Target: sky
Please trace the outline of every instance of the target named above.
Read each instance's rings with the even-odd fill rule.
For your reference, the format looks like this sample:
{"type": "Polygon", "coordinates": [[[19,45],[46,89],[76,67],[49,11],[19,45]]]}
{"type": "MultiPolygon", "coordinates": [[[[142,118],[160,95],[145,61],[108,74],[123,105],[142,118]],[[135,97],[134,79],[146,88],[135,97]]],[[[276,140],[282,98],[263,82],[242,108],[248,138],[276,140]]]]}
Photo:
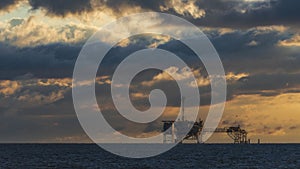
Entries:
{"type": "MultiPolygon", "coordinates": [[[[58,1],[48,0],[0,0],[0,142],[91,142],[79,124],[74,110],[72,98],[72,76],[74,65],[81,49],[86,41],[103,26],[124,16],[140,12],[147,12],[151,11],[172,14],[190,21],[205,33],[216,49],[224,66],[227,83],[227,95],[226,106],[219,127],[226,127],[238,125],[246,129],[251,140],[261,139],[264,143],[300,143],[300,45],[300,0],[294,0],[148,0],[62,0],[58,1]]],[[[167,36],[147,34],[122,40],[107,54],[102,71],[97,74],[96,83],[96,95],[101,108],[109,118],[121,118],[116,115],[116,110],[108,96],[112,77],[112,69],[126,56],[141,49],[152,48],[166,49],[176,54],[190,66],[197,78],[197,84],[189,84],[200,89],[201,100],[199,116],[204,119],[210,106],[210,80],[202,63],[195,62],[195,55],[178,40],[167,36]]],[[[148,98],[150,91],[156,88],[164,90],[168,99],[165,117],[173,118],[177,115],[180,105],[180,94],[176,91],[177,87],[170,74],[185,80],[190,74],[183,69],[170,67],[164,71],[151,70],[142,72],[132,81],[131,94],[131,101],[137,109],[142,110],[149,108],[149,102],[148,98]]],[[[141,125],[137,127],[132,127],[132,123],[121,119],[119,123],[114,126],[119,132],[138,137],[144,137],[158,133],[161,129],[160,118],[149,125],[141,125]]],[[[232,142],[226,134],[215,134],[208,142],[232,142]]],[[[108,37],[104,43],[109,43],[113,37],[108,37]]],[[[177,29],[181,28],[177,25],[169,25],[177,29]]]]}

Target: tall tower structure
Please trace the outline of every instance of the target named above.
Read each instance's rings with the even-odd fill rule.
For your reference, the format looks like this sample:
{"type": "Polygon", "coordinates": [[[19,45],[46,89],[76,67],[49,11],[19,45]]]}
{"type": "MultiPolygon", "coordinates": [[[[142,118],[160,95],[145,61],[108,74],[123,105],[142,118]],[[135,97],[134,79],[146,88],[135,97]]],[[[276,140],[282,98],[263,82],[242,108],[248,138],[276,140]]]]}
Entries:
{"type": "Polygon", "coordinates": [[[185,121],[184,114],[185,116],[184,111],[184,107],[185,97],[183,96],[181,100],[181,106],[182,116],[181,120],[184,121],[185,121]]]}

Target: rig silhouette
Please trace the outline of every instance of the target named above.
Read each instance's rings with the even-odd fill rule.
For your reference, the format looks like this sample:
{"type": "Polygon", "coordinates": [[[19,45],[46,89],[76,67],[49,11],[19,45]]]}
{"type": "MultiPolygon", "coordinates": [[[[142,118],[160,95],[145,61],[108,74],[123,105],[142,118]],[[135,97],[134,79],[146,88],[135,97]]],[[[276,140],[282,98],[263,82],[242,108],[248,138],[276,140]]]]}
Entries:
{"type": "Polygon", "coordinates": [[[247,140],[247,131],[239,126],[240,125],[236,126],[221,128],[211,129],[207,128],[203,128],[204,124],[203,120],[199,119],[200,120],[196,122],[190,121],[188,121],[184,119],[184,98],[182,98],[182,118],[175,123],[175,121],[173,120],[166,120],[162,121],[163,123],[163,129],[162,131],[164,132],[163,139],[163,143],[173,143],[177,142],[177,138],[183,138],[181,142],[181,143],[186,140],[189,140],[194,141],[197,143],[203,143],[201,139],[201,133],[209,132],[220,133],[227,133],[227,134],[233,141],[233,143],[238,144],[246,144],[250,143],[250,140],[247,140]],[[187,134],[185,133],[181,133],[182,129],[184,129],[185,128],[191,128],[189,132],[187,134]],[[171,128],[171,130],[167,129],[171,128]]]}

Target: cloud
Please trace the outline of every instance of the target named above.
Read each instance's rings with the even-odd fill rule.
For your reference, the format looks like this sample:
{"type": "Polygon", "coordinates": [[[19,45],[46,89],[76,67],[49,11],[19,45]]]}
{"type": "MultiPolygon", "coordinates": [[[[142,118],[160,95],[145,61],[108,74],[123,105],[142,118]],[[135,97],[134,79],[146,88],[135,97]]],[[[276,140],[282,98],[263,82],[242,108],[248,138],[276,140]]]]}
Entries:
{"type": "Polygon", "coordinates": [[[165,1],[155,0],[150,2],[137,0],[102,0],[98,1],[92,0],[66,0],[58,2],[54,2],[50,0],[29,0],[29,3],[33,10],[40,9],[46,11],[46,14],[50,16],[60,16],[65,17],[72,14],[77,15],[88,13],[95,11],[105,11],[106,13],[110,13],[118,17],[123,15],[127,15],[131,13],[147,11],[166,11],[175,13],[184,16],[191,16],[194,18],[200,18],[205,15],[205,11],[200,8],[196,3],[196,1],[185,1],[179,0],[165,1]]]}
{"type": "Polygon", "coordinates": [[[251,46],[257,46],[259,43],[254,40],[250,42],[246,45],[251,46]]]}
{"type": "Polygon", "coordinates": [[[92,28],[86,27],[82,25],[78,25],[72,24],[63,26],[58,28],[42,22],[38,20],[35,16],[30,16],[29,18],[25,19],[14,18],[2,25],[0,33],[0,41],[3,42],[8,43],[15,46],[22,47],[26,47],[30,46],[31,47],[49,44],[56,43],[63,43],[72,44],[81,43],[85,41],[95,30],[92,28]]]}
{"type": "Polygon", "coordinates": [[[199,7],[196,3],[198,1],[192,0],[188,1],[178,0],[170,0],[172,1],[168,1],[165,6],[160,6],[161,11],[167,11],[171,9],[175,11],[178,14],[185,16],[189,15],[196,19],[201,18],[205,16],[205,11],[199,7]]]}
{"type": "Polygon", "coordinates": [[[0,11],[2,10],[6,11],[10,11],[12,8],[16,7],[19,3],[23,1],[24,0],[1,0],[0,3],[0,11]]]}
{"type": "Polygon", "coordinates": [[[73,85],[77,86],[87,86],[93,84],[91,83],[95,83],[99,85],[109,85],[113,82],[111,82],[111,77],[106,75],[107,76],[104,76],[96,77],[94,81],[94,79],[83,81],[79,81],[73,85]]]}
{"type": "Polygon", "coordinates": [[[289,47],[300,47],[300,34],[297,34],[293,36],[289,39],[284,40],[280,41],[279,41],[278,45],[280,46],[289,47]]]}
{"type": "Polygon", "coordinates": [[[297,19],[300,13],[298,9],[299,5],[299,1],[295,0],[283,0],[261,1],[252,2],[238,1],[227,1],[217,0],[212,2],[208,1],[201,1],[198,3],[206,12],[206,16],[197,20],[191,21],[199,25],[205,26],[216,27],[246,28],[261,26],[280,25],[299,26],[297,19]]]}
{"type": "Polygon", "coordinates": [[[29,0],[29,3],[32,7],[32,9],[42,9],[48,12],[46,13],[52,15],[50,14],[61,16],[65,16],[70,13],[73,14],[80,14],[80,13],[92,10],[92,5],[90,0],[69,0],[55,1],[55,2],[51,0],[29,0]]]}
{"type": "MultiPolygon", "coordinates": [[[[27,75],[17,78],[14,80],[0,80],[0,99],[2,94],[5,99],[10,99],[16,103],[22,104],[27,103],[26,107],[29,106],[34,106],[32,107],[39,106],[45,104],[53,103],[64,98],[65,94],[71,90],[72,86],[72,78],[60,78],[40,79],[32,77],[30,78],[23,78],[27,76],[27,75]]],[[[97,77],[95,81],[97,85],[111,84],[111,82],[107,76],[97,77]]],[[[94,82],[92,79],[90,82],[81,84],[79,85],[89,85],[94,82]]]]}
{"type": "MultiPolygon", "coordinates": [[[[73,15],[79,18],[84,18],[91,21],[95,16],[94,11],[105,13],[110,16],[117,17],[124,16],[132,13],[149,11],[164,12],[177,15],[182,16],[188,19],[199,26],[214,27],[241,28],[247,28],[261,26],[282,25],[295,27],[299,26],[298,22],[299,10],[298,11],[299,4],[298,0],[283,0],[261,1],[231,1],[217,0],[211,1],[203,0],[199,1],[193,0],[189,1],[179,0],[164,1],[158,0],[152,0],[152,2],[136,0],[102,0],[98,1],[94,0],[66,0],[57,2],[50,0],[28,0],[28,5],[30,5],[33,10],[40,10],[45,11],[48,16],[59,16],[64,17],[73,15]]],[[[18,2],[17,0],[11,1],[5,0],[1,2],[4,9],[18,2]]]]}
{"type": "Polygon", "coordinates": [[[19,76],[23,76],[25,74],[31,73],[37,78],[58,78],[71,77],[72,75],[73,66],[80,51],[81,47],[77,45],[55,44],[46,45],[33,47],[20,48],[6,44],[0,43],[0,51],[1,49],[0,58],[1,59],[0,66],[0,79],[7,80],[11,80],[19,76]]]}
{"type": "Polygon", "coordinates": [[[122,40],[116,44],[117,46],[122,47],[124,48],[129,46],[130,45],[135,45],[144,46],[148,48],[157,48],[157,47],[170,41],[174,39],[169,36],[163,35],[154,35],[146,34],[144,35],[139,35],[122,40]]]}
{"type": "Polygon", "coordinates": [[[186,67],[180,69],[177,67],[173,66],[166,69],[160,73],[156,75],[149,81],[145,81],[141,82],[141,85],[150,87],[160,83],[162,82],[175,81],[175,79],[180,81],[184,81],[188,80],[186,83],[187,87],[195,87],[206,86],[210,84],[210,80],[202,75],[200,69],[198,70],[194,70],[188,71],[190,70],[186,67]],[[194,76],[197,84],[195,84],[195,81],[190,81],[194,76]]]}
{"type": "Polygon", "coordinates": [[[44,104],[47,104],[55,102],[64,98],[64,92],[65,94],[66,90],[59,90],[51,92],[47,94],[42,94],[42,93],[30,90],[27,90],[23,92],[22,93],[18,98],[17,97],[18,101],[27,103],[31,104],[35,104],[35,106],[40,106],[44,104]]]}
{"type": "MultiPolygon", "coordinates": [[[[222,60],[227,73],[227,80],[232,80],[232,86],[228,90],[235,90],[230,97],[235,94],[242,93],[251,93],[274,94],[279,92],[272,92],[274,89],[285,87],[281,92],[296,91],[295,84],[299,83],[293,80],[295,77],[291,74],[298,74],[300,60],[296,53],[298,52],[280,48],[277,44],[284,34],[273,27],[269,28],[264,28],[255,28],[245,31],[236,31],[229,33],[219,35],[209,34],[210,38],[220,54],[222,60]],[[258,45],[253,49],[246,44],[253,40],[257,41],[258,45]],[[265,83],[273,87],[269,90],[265,90],[269,87],[263,87],[265,83]],[[272,77],[270,72],[279,75],[272,77]],[[269,84],[265,79],[271,80],[269,84]],[[285,86],[289,82],[289,87],[285,86]],[[275,83],[279,86],[275,88],[275,83]]],[[[52,44],[50,45],[38,46],[30,48],[26,47],[20,49],[5,45],[0,45],[1,51],[0,58],[2,58],[0,73],[1,79],[11,79],[29,72],[33,74],[38,78],[60,78],[71,77],[74,64],[80,50],[80,46],[74,46],[62,44],[52,44]]],[[[192,84],[193,86],[204,87],[208,86],[209,82],[205,72],[201,72],[199,68],[203,66],[199,62],[194,60],[195,55],[176,41],[163,38],[161,39],[155,37],[155,41],[151,38],[142,38],[142,40],[133,40],[133,42],[122,47],[117,46],[108,54],[103,66],[104,70],[113,68],[124,58],[129,54],[137,50],[144,48],[149,48],[154,42],[159,44],[159,48],[168,50],[179,56],[191,66],[195,74],[202,78],[197,78],[198,84],[192,84]],[[138,43],[141,41],[145,43],[138,43]]],[[[144,84],[148,83],[148,87],[159,85],[159,82],[167,81],[172,78],[165,73],[159,73],[144,79],[144,84]]],[[[174,68],[166,70],[182,81],[184,77],[190,77],[192,73],[174,68]]],[[[110,70],[103,75],[111,75],[110,70]]],[[[109,84],[109,80],[106,82],[100,82],[109,84]]]]}
{"type": "Polygon", "coordinates": [[[257,32],[255,33],[258,34],[263,33],[263,34],[267,32],[267,33],[270,32],[276,32],[285,33],[283,32],[288,31],[288,27],[281,25],[272,25],[270,26],[258,26],[254,28],[251,29],[253,29],[257,32]]]}
{"type": "Polygon", "coordinates": [[[0,94],[6,95],[5,96],[14,94],[17,91],[21,88],[21,84],[19,82],[15,81],[5,80],[1,80],[0,83],[0,94]]]}
{"type": "Polygon", "coordinates": [[[194,70],[193,73],[195,74],[196,78],[196,84],[194,81],[189,83],[189,86],[194,87],[202,87],[210,85],[210,80],[209,78],[202,75],[200,69],[196,70],[194,70]]]}
{"type": "Polygon", "coordinates": [[[239,124],[248,131],[248,135],[251,139],[256,138],[260,138],[267,141],[271,142],[279,136],[285,136],[288,141],[292,136],[298,132],[298,129],[293,127],[299,125],[300,121],[297,120],[299,115],[298,110],[299,106],[294,104],[296,103],[292,100],[296,100],[300,97],[300,93],[288,93],[275,96],[246,95],[240,95],[230,101],[226,103],[226,106],[222,121],[224,121],[223,126],[230,126],[239,124]]]}
{"type": "MultiPolygon", "coordinates": [[[[264,134],[272,137],[285,136],[299,131],[291,126],[298,126],[298,96],[300,92],[299,69],[300,59],[298,50],[290,47],[297,47],[299,40],[297,29],[289,27],[296,26],[295,16],[278,15],[288,9],[297,16],[297,11],[293,11],[294,7],[288,6],[274,14],[279,4],[288,3],[279,0],[269,5],[261,2],[244,5],[244,3],[227,3],[216,0],[214,1],[193,1],[176,3],[164,1],[103,1],[105,12],[110,12],[114,15],[119,16],[137,11],[161,10],[162,5],[167,12],[183,16],[200,25],[204,25],[207,34],[219,53],[225,69],[228,83],[228,116],[224,120],[233,125],[235,121],[240,122],[252,133],[264,134]],[[245,113],[241,120],[231,113],[245,113]],[[178,9],[178,3],[190,4],[178,9]],[[262,121],[272,127],[266,129],[262,121]],[[201,15],[198,10],[203,10],[206,14],[201,15]],[[285,116],[289,111],[294,113],[285,116]],[[210,20],[211,16],[217,18],[210,20]],[[264,13],[264,17],[258,15],[264,13]],[[281,121],[283,125],[276,122],[281,121]]],[[[44,22],[37,16],[26,18],[12,18],[0,23],[0,60],[0,90],[1,140],[16,140],[21,138],[28,139],[66,141],[73,140],[83,140],[80,134],[81,130],[74,113],[71,96],[72,82],[71,78],[74,64],[83,43],[94,30],[94,26],[67,22],[62,24],[60,22],[69,21],[67,17],[76,18],[92,18],[96,12],[89,8],[74,7],[78,12],[70,10],[68,6],[60,6],[61,9],[51,9],[51,1],[37,2],[36,8],[46,12],[52,18],[43,16],[44,22]],[[65,20],[55,16],[63,16],[65,20]],[[52,24],[46,24],[50,19],[52,24]]],[[[210,97],[209,80],[199,61],[195,61],[195,55],[177,41],[168,37],[157,36],[150,38],[141,37],[122,42],[111,51],[104,62],[104,76],[96,78],[98,101],[104,103],[103,109],[109,113],[114,110],[114,106],[108,102],[109,88],[98,88],[110,85],[111,71],[121,60],[129,54],[140,49],[157,47],[163,49],[168,49],[185,61],[191,66],[194,74],[198,75],[197,84],[191,84],[201,90],[201,105],[210,105],[210,97]]],[[[141,77],[133,84],[131,96],[133,104],[138,108],[146,109],[149,103],[147,92],[154,88],[164,89],[168,98],[168,117],[174,117],[180,103],[180,96],[172,79],[165,72],[153,72],[141,77]],[[145,86],[139,85],[141,81],[146,82],[145,86]]],[[[149,128],[142,127],[139,131],[127,131],[126,126],[129,123],[125,122],[117,126],[125,132],[132,132],[141,137],[151,134],[160,129],[160,124],[153,125],[149,128]]],[[[182,81],[193,75],[183,69],[172,67],[166,70],[182,81]]],[[[87,81],[79,85],[89,85],[94,81],[87,81]]],[[[102,8],[100,6],[90,6],[94,9],[102,8]]],[[[175,26],[171,30],[180,28],[175,26]]]]}
{"type": "Polygon", "coordinates": [[[150,97],[144,93],[131,93],[130,96],[131,94],[131,98],[136,99],[144,99],[150,97]]]}
{"type": "Polygon", "coordinates": [[[251,74],[255,74],[259,73],[264,74],[268,72],[279,73],[295,73],[299,72],[299,66],[296,65],[299,64],[299,56],[295,50],[291,50],[277,44],[282,41],[287,39],[287,37],[295,36],[298,34],[283,27],[273,27],[258,27],[249,29],[244,31],[238,30],[229,34],[220,35],[213,32],[206,32],[219,54],[225,68],[227,72],[247,72],[251,74]],[[249,42],[256,41],[256,46],[249,46],[249,42]]]}
{"type": "Polygon", "coordinates": [[[55,102],[64,98],[64,94],[70,90],[70,85],[67,86],[66,79],[54,79],[56,80],[51,79],[47,80],[37,79],[33,79],[28,79],[12,80],[1,80],[0,83],[1,88],[0,93],[4,94],[4,97],[0,97],[2,100],[6,100],[0,105],[5,106],[6,102],[13,103],[23,108],[28,107],[37,107],[46,104],[50,104],[55,102]]]}
{"type": "Polygon", "coordinates": [[[249,73],[238,73],[230,72],[226,74],[226,80],[229,81],[237,81],[243,78],[245,78],[249,77],[249,73]]]}
{"type": "Polygon", "coordinates": [[[173,77],[176,79],[181,80],[187,79],[193,76],[193,72],[189,71],[187,67],[185,67],[181,69],[180,69],[176,67],[172,66],[173,67],[170,67],[164,70],[163,73],[160,74],[154,77],[153,80],[158,80],[156,81],[165,80],[173,80],[172,76],[173,77]]]}
{"type": "Polygon", "coordinates": [[[215,32],[220,36],[227,34],[233,33],[237,31],[239,31],[231,28],[225,28],[227,27],[222,28],[206,27],[201,27],[201,29],[204,33],[209,34],[215,33],[215,32]]]}
{"type": "MultiPolygon", "coordinates": [[[[147,86],[152,86],[156,83],[158,83],[162,81],[174,81],[175,79],[180,80],[184,80],[192,78],[190,77],[195,77],[197,83],[196,85],[194,81],[189,83],[190,88],[191,87],[202,87],[210,85],[210,81],[209,77],[204,74],[202,74],[201,69],[195,69],[191,71],[188,71],[187,67],[180,69],[176,67],[169,67],[162,72],[153,77],[154,78],[150,81],[145,81],[140,84],[147,86]]],[[[240,73],[228,72],[226,75],[226,80],[230,82],[231,83],[236,82],[244,78],[245,78],[249,77],[249,73],[240,73]]]]}
{"type": "Polygon", "coordinates": [[[67,78],[57,79],[51,78],[53,79],[37,79],[37,84],[35,85],[44,86],[53,86],[53,85],[61,87],[71,87],[72,83],[72,79],[71,78],[67,78]]]}

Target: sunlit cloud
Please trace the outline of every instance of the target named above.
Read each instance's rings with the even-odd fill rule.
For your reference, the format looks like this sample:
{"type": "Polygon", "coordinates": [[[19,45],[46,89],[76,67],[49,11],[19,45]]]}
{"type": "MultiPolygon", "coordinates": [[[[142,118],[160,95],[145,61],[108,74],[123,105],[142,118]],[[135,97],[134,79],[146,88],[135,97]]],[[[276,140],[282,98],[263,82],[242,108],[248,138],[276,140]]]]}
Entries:
{"type": "Polygon", "coordinates": [[[279,41],[278,45],[280,46],[289,47],[300,47],[300,34],[297,34],[295,35],[289,39],[284,40],[280,41],[279,41]]]}
{"type": "Polygon", "coordinates": [[[166,43],[171,41],[173,39],[169,36],[156,35],[146,36],[141,35],[136,38],[127,38],[123,40],[122,40],[115,45],[118,46],[119,46],[124,48],[130,46],[128,45],[133,45],[148,44],[144,47],[151,48],[156,48],[160,45],[166,44],[166,43]]]}
{"type": "MultiPolygon", "coordinates": [[[[60,78],[42,79],[20,78],[20,80],[0,80],[0,99],[1,95],[6,98],[16,103],[21,103],[19,104],[28,103],[27,106],[36,106],[55,102],[64,98],[66,93],[71,91],[72,85],[72,78],[60,78]]],[[[95,83],[99,85],[108,84],[112,84],[108,76],[95,77],[97,79],[84,83],[76,84],[81,86],[88,85],[95,83]]]]}
{"type": "Polygon", "coordinates": [[[300,120],[299,122],[300,116],[299,111],[300,105],[295,103],[300,99],[300,94],[287,93],[281,95],[269,97],[265,96],[253,95],[241,95],[232,100],[226,103],[226,107],[222,121],[221,125],[225,126],[236,125],[240,125],[244,128],[246,128],[249,133],[249,136],[253,138],[262,138],[266,140],[272,141],[277,136],[287,135],[291,133],[295,134],[300,130],[296,126],[300,124],[300,120]]]}
{"type": "Polygon", "coordinates": [[[201,29],[205,32],[219,32],[217,33],[221,36],[223,35],[232,33],[237,31],[239,31],[231,28],[218,28],[208,27],[204,27],[201,29]]]}
{"type": "Polygon", "coordinates": [[[250,42],[246,45],[251,46],[257,46],[259,43],[256,41],[254,40],[250,42]]]}
{"type": "Polygon", "coordinates": [[[230,72],[226,74],[226,80],[232,81],[236,81],[241,79],[244,78],[249,77],[250,74],[248,73],[238,73],[230,72]]]}
{"type": "MultiPolygon", "coordinates": [[[[145,81],[141,83],[142,85],[147,86],[152,86],[156,83],[158,83],[164,81],[174,81],[175,79],[180,80],[184,80],[192,78],[190,77],[195,77],[196,81],[192,81],[187,83],[187,86],[192,87],[202,87],[210,85],[210,77],[206,76],[205,75],[201,73],[201,69],[196,69],[192,71],[188,71],[188,70],[189,69],[185,68],[180,69],[176,67],[169,67],[162,72],[155,76],[153,78],[151,81],[145,81]]],[[[248,73],[240,73],[228,72],[225,77],[229,84],[230,83],[234,83],[240,80],[241,79],[249,77],[251,75],[248,73]]]]}
{"type": "Polygon", "coordinates": [[[61,87],[71,87],[72,81],[72,79],[68,78],[57,79],[51,78],[53,79],[38,79],[37,81],[37,85],[42,86],[53,86],[53,85],[61,87]]]}
{"type": "Polygon", "coordinates": [[[17,91],[22,87],[20,83],[16,81],[5,80],[1,80],[3,81],[0,81],[0,94],[6,95],[5,96],[14,94],[17,91]]]}
{"type": "Polygon", "coordinates": [[[272,25],[270,26],[258,26],[252,29],[258,30],[257,31],[256,35],[257,34],[259,34],[261,32],[274,32],[274,31],[283,33],[284,32],[288,30],[289,28],[287,26],[281,25],[272,25]]]}
{"type": "MultiPolygon", "coordinates": [[[[73,67],[81,47],[90,36],[103,26],[112,22],[121,17],[136,13],[153,11],[174,14],[189,20],[205,33],[217,50],[224,65],[226,76],[222,78],[227,80],[227,105],[220,127],[226,127],[239,124],[248,131],[251,139],[261,138],[267,141],[283,141],[300,140],[299,134],[300,130],[299,99],[300,88],[299,73],[299,49],[300,45],[298,1],[276,0],[276,3],[268,3],[268,0],[224,0],[219,1],[175,0],[166,1],[156,0],[150,1],[112,0],[66,0],[58,2],[51,0],[0,0],[0,48],[1,52],[0,73],[0,98],[1,122],[8,126],[0,131],[3,136],[0,141],[10,134],[16,135],[21,134],[19,130],[10,131],[14,125],[14,120],[18,119],[15,123],[25,128],[29,126],[46,133],[44,138],[37,134],[35,138],[40,141],[69,142],[81,142],[90,141],[85,134],[78,133],[80,129],[73,107],[71,93],[73,85],[86,86],[96,83],[97,100],[102,103],[101,109],[110,113],[115,111],[115,106],[107,101],[109,90],[97,90],[100,87],[112,85],[110,74],[74,84],[71,76],[73,67]],[[70,119],[74,119],[68,128],[74,132],[55,135],[63,129],[70,119]],[[51,127],[54,135],[48,137],[48,132],[44,132],[40,126],[44,126],[47,130],[51,127]]],[[[165,89],[170,102],[165,109],[165,119],[174,119],[179,112],[180,98],[169,85],[175,83],[172,76],[184,83],[188,87],[199,88],[202,97],[199,115],[204,117],[210,105],[210,77],[205,74],[204,69],[195,68],[190,72],[185,68],[170,67],[149,77],[143,77],[131,86],[130,98],[137,108],[148,108],[149,94],[148,89],[159,88],[165,89]],[[196,76],[196,81],[191,82],[189,78],[196,76]]],[[[126,52],[141,48],[170,48],[175,54],[179,53],[188,62],[193,62],[189,52],[186,56],[185,48],[178,47],[173,38],[168,36],[151,35],[125,39],[119,42],[113,50],[122,50],[126,52]]],[[[149,26],[154,32],[160,30],[165,20],[158,18],[150,20],[140,17],[138,21],[130,21],[122,28],[118,28],[119,32],[112,32],[108,28],[107,33],[100,37],[103,43],[112,45],[120,37],[132,33],[146,31],[149,26]]],[[[185,37],[180,30],[185,29],[185,25],[167,25],[164,29],[177,35],[179,41],[185,37]]],[[[145,137],[157,134],[157,131],[144,131],[144,133],[138,133],[136,137],[145,137]]],[[[19,137],[26,137],[30,140],[34,134],[29,130],[19,137]]],[[[114,54],[109,61],[113,64],[118,58],[114,54]]],[[[124,84],[112,84],[116,87],[124,87],[124,84]]],[[[153,128],[160,129],[160,124],[154,124],[153,128]]],[[[93,105],[91,109],[98,109],[98,105],[93,105]]]]}
{"type": "Polygon", "coordinates": [[[54,43],[65,43],[72,44],[81,43],[85,41],[95,30],[91,28],[80,25],[71,24],[69,25],[65,25],[61,27],[56,27],[40,22],[34,15],[26,19],[16,18],[9,21],[1,24],[0,41],[14,45],[20,47],[28,47],[28,46],[32,47],[36,46],[49,44],[54,43]]]}
{"type": "Polygon", "coordinates": [[[205,10],[202,9],[198,6],[196,4],[197,1],[193,0],[188,1],[178,0],[170,0],[172,1],[168,1],[168,3],[164,6],[160,6],[160,9],[163,11],[167,11],[171,9],[173,9],[179,14],[183,15],[183,16],[187,15],[191,15],[193,18],[197,19],[205,16],[205,10]]]}
{"type": "MultiPolygon", "coordinates": [[[[145,81],[141,83],[142,85],[147,86],[152,86],[156,83],[163,81],[171,81],[175,80],[175,79],[180,81],[189,79],[193,77],[194,75],[193,71],[188,71],[190,70],[186,67],[180,69],[180,68],[172,66],[166,69],[161,73],[153,77],[154,78],[150,81],[145,81]]],[[[200,73],[196,71],[196,73],[197,73],[199,74],[200,73]]]]}

